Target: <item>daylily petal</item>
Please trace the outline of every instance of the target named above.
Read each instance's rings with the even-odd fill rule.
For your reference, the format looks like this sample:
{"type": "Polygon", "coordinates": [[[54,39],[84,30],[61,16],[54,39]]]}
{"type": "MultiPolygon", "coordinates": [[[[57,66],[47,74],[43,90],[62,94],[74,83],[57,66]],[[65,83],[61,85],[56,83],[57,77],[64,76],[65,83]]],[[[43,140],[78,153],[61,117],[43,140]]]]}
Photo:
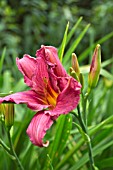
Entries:
{"type": "Polygon", "coordinates": [[[81,87],[80,83],[78,83],[75,79],[71,78],[69,78],[68,82],[65,88],[64,89],[59,95],[57,99],[57,103],[55,108],[52,110],[45,111],[46,114],[50,114],[52,116],[58,115],[65,114],[69,113],[71,110],[75,109],[79,102],[80,98],[80,91],[81,87]]]}
{"type": "Polygon", "coordinates": [[[16,94],[12,94],[3,98],[0,98],[0,103],[7,102],[12,102],[18,104],[22,103],[23,104],[27,104],[27,106],[31,109],[35,111],[39,111],[41,110],[49,107],[50,106],[46,104],[48,103],[44,103],[44,102],[37,93],[31,90],[28,91],[15,93],[16,94]]]}
{"type": "Polygon", "coordinates": [[[21,72],[23,74],[25,83],[29,86],[32,87],[32,76],[34,75],[36,67],[36,58],[34,58],[26,54],[22,59],[17,58],[16,61],[18,68],[21,72]]]}
{"type": "Polygon", "coordinates": [[[37,65],[34,76],[32,78],[33,86],[33,90],[37,91],[35,92],[42,94],[40,93],[44,94],[45,92],[46,87],[48,83],[49,79],[48,73],[47,66],[44,59],[39,57],[38,59],[37,57],[36,63],[37,61],[37,65]]]}
{"type": "Polygon", "coordinates": [[[36,56],[39,57],[43,57],[46,61],[49,66],[53,66],[51,65],[55,66],[53,67],[55,75],[59,77],[60,75],[60,77],[64,77],[68,75],[67,74],[58,57],[57,49],[54,47],[50,46],[46,46],[42,45],[40,49],[36,51],[36,56]]]}
{"type": "Polygon", "coordinates": [[[62,93],[62,89],[63,91],[66,86],[68,82],[71,77],[69,76],[67,77],[61,77],[57,78],[57,83],[60,90],[62,93]]]}
{"type": "Polygon", "coordinates": [[[49,144],[49,141],[47,141],[44,143],[43,144],[43,139],[46,133],[46,132],[50,127],[53,123],[53,120],[52,120],[50,115],[46,114],[44,114],[44,111],[41,111],[36,114],[35,115],[31,121],[27,129],[27,131],[26,131],[30,139],[33,144],[41,147],[45,146],[46,148],[49,144]]]}

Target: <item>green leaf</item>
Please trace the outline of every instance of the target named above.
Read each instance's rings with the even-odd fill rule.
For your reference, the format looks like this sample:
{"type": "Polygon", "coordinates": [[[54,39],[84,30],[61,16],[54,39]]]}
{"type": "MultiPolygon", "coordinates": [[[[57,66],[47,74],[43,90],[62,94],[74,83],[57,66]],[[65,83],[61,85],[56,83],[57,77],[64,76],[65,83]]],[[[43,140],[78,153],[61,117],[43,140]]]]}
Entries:
{"type": "Polygon", "coordinates": [[[61,62],[62,62],[62,60],[65,48],[66,45],[67,35],[68,30],[69,26],[69,21],[66,27],[66,29],[64,35],[63,40],[60,47],[58,51],[58,55],[61,62]]]}
{"type": "Polygon", "coordinates": [[[101,169],[111,167],[112,169],[113,165],[113,157],[109,157],[111,158],[107,158],[102,160],[97,163],[98,167],[101,169]]]}
{"type": "MultiPolygon", "coordinates": [[[[70,134],[70,130],[72,129],[72,116],[68,114],[68,115],[65,116],[65,119],[62,131],[61,135],[60,139],[61,138],[59,141],[59,145],[58,146],[57,151],[54,156],[54,164],[56,164],[58,160],[58,159],[62,153],[65,147],[67,141],[70,134]]],[[[57,132],[60,130],[61,126],[59,123],[59,126],[57,130],[57,132]]],[[[62,123],[62,119],[61,117],[60,123],[62,123]]],[[[64,115],[63,116],[64,118],[64,115]]]]}
{"type": "Polygon", "coordinates": [[[8,93],[13,89],[11,88],[12,84],[12,80],[11,71],[6,70],[3,75],[3,88],[2,89],[3,93],[6,92],[4,93],[8,93]]]}
{"type": "Polygon", "coordinates": [[[74,51],[80,42],[87,31],[90,25],[89,23],[87,26],[86,24],[86,27],[84,29],[77,38],[77,40],[76,38],[74,42],[73,42],[68,50],[65,55],[63,59],[63,64],[65,65],[68,61],[69,60],[71,55],[74,51]]]}
{"type": "MultiPolygon", "coordinates": [[[[102,66],[100,74],[105,77],[109,79],[112,79],[113,77],[109,72],[104,69],[103,68],[107,66],[112,63],[113,63],[113,58],[111,58],[107,60],[103,62],[102,61],[101,68],[102,66]]],[[[90,65],[85,65],[80,67],[80,72],[84,74],[89,73],[90,69],[90,65]]]]}
{"type": "MultiPolygon", "coordinates": [[[[108,139],[105,139],[93,148],[93,155],[94,157],[99,154],[104,150],[113,145],[113,141],[110,140],[109,142],[108,139]]],[[[78,170],[80,168],[89,161],[88,153],[86,153],[86,155],[85,153],[83,157],[82,155],[82,158],[77,162],[75,162],[77,163],[68,170],[78,170]]]]}
{"type": "MultiPolygon", "coordinates": [[[[83,137],[82,139],[80,139],[78,143],[76,143],[75,147],[74,147],[66,153],[62,160],[58,163],[56,168],[57,170],[63,165],[64,165],[67,160],[71,157],[72,157],[73,154],[78,150],[79,150],[79,148],[83,145],[84,141],[83,137]]],[[[106,119],[99,124],[89,130],[89,134],[90,136],[95,134],[97,132],[102,128],[103,128],[103,126],[110,123],[111,122],[113,122],[113,116],[110,116],[110,117],[106,119]]]]}
{"type": "Polygon", "coordinates": [[[0,61],[0,73],[1,75],[1,71],[2,69],[4,60],[6,52],[6,47],[4,47],[0,61]]]}
{"type": "Polygon", "coordinates": [[[89,133],[91,134],[89,135],[93,135],[94,134],[106,125],[113,122],[113,116],[112,116],[108,117],[108,118],[104,120],[100,123],[94,127],[90,129],[89,133]]]}
{"type": "Polygon", "coordinates": [[[50,170],[54,170],[52,164],[51,163],[51,159],[47,153],[48,160],[49,158],[50,166],[50,170]]]}
{"type": "Polygon", "coordinates": [[[83,131],[79,124],[75,123],[74,121],[73,124],[75,124],[82,136],[86,142],[89,142],[90,140],[89,136],[83,131]]]}
{"type": "Polygon", "coordinates": [[[75,147],[74,147],[66,153],[62,160],[57,164],[56,170],[59,170],[60,167],[65,164],[68,159],[82,146],[84,142],[84,140],[82,137],[81,141],[80,139],[78,143],[76,143],[75,147]]]}
{"type": "Polygon", "coordinates": [[[4,97],[10,95],[12,93],[10,92],[8,93],[0,93],[0,97],[4,97]]]}
{"type": "Polygon", "coordinates": [[[113,75],[108,72],[107,70],[103,69],[102,68],[100,74],[108,79],[113,80],[113,75]]]}
{"type": "Polygon", "coordinates": [[[102,44],[103,43],[112,37],[113,37],[113,32],[110,33],[106,35],[102,38],[100,39],[91,46],[89,47],[79,56],[78,61],[80,62],[87,58],[89,53],[90,53],[91,50],[95,48],[96,44],[102,44]]]}
{"type": "Polygon", "coordinates": [[[113,58],[109,58],[111,59],[105,60],[104,63],[103,61],[101,65],[102,67],[103,68],[112,63],[113,63],[113,58]]]}
{"type": "Polygon", "coordinates": [[[14,92],[19,91],[24,91],[26,87],[26,83],[25,85],[24,80],[23,78],[20,78],[13,88],[13,90],[14,92]]]}
{"type": "Polygon", "coordinates": [[[59,118],[58,123],[56,129],[56,133],[55,138],[53,142],[52,150],[51,151],[50,156],[52,160],[53,161],[54,161],[54,157],[56,157],[56,155],[60,155],[62,152],[64,148],[67,141],[68,137],[70,133],[70,131],[72,127],[72,119],[71,115],[61,115],[59,118]]]}
{"type": "Polygon", "coordinates": [[[66,45],[67,45],[75,32],[77,28],[81,21],[82,21],[83,17],[80,17],[73,27],[72,28],[67,37],[66,45]]]}
{"type": "MultiPolygon", "coordinates": [[[[51,163],[53,165],[55,165],[57,162],[65,147],[66,143],[68,139],[68,137],[70,133],[70,131],[72,127],[72,119],[71,115],[67,114],[69,115],[61,115],[58,119],[56,130],[56,132],[54,140],[50,148],[49,156],[51,160],[51,163]]],[[[45,166],[46,166],[45,169],[46,169],[50,168],[47,166],[50,164],[48,161],[45,166]]]]}

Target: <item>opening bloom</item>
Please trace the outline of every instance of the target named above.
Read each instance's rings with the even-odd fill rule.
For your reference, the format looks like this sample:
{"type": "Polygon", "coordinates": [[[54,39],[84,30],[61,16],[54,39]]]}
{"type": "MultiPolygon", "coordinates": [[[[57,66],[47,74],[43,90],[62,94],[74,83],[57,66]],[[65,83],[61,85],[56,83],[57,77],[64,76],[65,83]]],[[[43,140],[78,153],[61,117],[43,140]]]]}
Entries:
{"type": "Polygon", "coordinates": [[[53,123],[54,120],[58,118],[61,114],[66,114],[70,112],[71,110],[75,109],[79,102],[81,85],[75,79],[68,75],[59,60],[56,48],[55,48],[51,46],[45,46],[43,45],[36,53],[36,58],[34,58],[26,54],[24,55],[22,59],[17,58],[17,60],[16,60],[18,68],[23,75],[24,77],[24,81],[30,88],[30,90],[22,92],[15,93],[0,99],[0,103],[7,101],[17,103],[15,104],[25,103],[31,109],[37,112],[34,116],[29,125],[27,129],[27,133],[30,138],[31,142],[36,145],[41,147],[44,146],[48,146],[49,142],[43,143],[43,139],[47,131],[53,123]]]}

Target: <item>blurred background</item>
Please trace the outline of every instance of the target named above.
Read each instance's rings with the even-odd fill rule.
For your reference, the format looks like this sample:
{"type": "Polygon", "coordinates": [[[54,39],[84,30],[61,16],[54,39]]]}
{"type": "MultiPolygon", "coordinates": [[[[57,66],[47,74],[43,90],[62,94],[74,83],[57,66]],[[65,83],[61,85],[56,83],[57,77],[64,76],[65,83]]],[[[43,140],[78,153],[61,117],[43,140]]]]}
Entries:
{"type": "MultiPolygon", "coordinates": [[[[1,0],[0,3],[0,55],[5,45],[7,48],[7,53],[6,55],[12,57],[9,59],[8,57],[8,66],[10,62],[11,63],[10,59],[17,56],[22,57],[24,53],[32,54],[30,55],[35,56],[35,51],[39,48],[41,44],[52,45],[58,47],[60,45],[66,25],[69,20],[70,24],[70,29],[76,22],[80,16],[83,16],[83,21],[77,29],[75,33],[75,38],[79,34],[81,30],[83,30],[84,26],[89,23],[91,24],[90,28],[76,50],[78,56],[85,48],[89,46],[89,44],[103,37],[107,34],[113,31],[113,0],[84,0],[59,0],[55,1],[47,0],[21,0],[17,1],[13,0],[1,0]]],[[[113,53],[112,48],[113,37],[103,44],[102,48],[103,58],[105,59],[110,58],[113,53]]]]}

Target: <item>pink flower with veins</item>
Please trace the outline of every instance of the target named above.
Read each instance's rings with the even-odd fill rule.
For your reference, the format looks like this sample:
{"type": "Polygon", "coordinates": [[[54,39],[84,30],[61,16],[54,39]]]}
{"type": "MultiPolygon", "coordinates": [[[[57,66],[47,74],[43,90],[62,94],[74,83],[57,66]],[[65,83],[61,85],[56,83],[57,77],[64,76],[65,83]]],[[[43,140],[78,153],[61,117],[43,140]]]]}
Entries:
{"type": "Polygon", "coordinates": [[[25,103],[31,109],[37,112],[34,116],[29,125],[27,129],[27,133],[32,143],[35,145],[42,147],[44,146],[47,147],[49,143],[49,141],[43,142],[43,139],[45,135],[47,130],[50,128],[54,121],[55,120],[62,114],[66,114],[70,112],[72,110],[76,108],[79,102],[81,85],[75,79],[68,75],[59,60],[56,48],[55,48],[51,46],[45,46],[43,45],[36,53],[36,58],[34,58],[30,56],[25,54],[22,59],[17,58],[16,62],[17,62],[18,69],[20,70],[24,77],[24,81],[31,89],[27,91],[15,93],[0,99],[0,103],[7,101],[17,103],[15,104],[25,103]]]}

